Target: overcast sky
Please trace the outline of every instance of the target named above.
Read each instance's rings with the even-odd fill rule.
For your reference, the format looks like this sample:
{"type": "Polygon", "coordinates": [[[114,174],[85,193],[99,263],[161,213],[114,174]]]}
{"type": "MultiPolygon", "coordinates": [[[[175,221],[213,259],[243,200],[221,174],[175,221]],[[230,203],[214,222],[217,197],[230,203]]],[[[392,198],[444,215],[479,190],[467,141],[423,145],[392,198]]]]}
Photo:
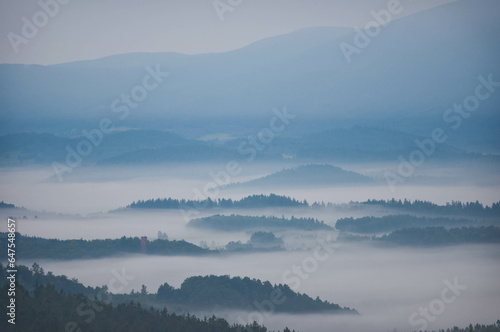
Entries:
{"type": "MultiPolygon", "coordinates": [[[[239,48],[266,37],[282,34],[313,26],[332,26],[363,27],[372,19],[370,12],[387,8],[389,2],[394,0],[220,0],[225,4],[236,4],[219,16],[214,7],[214,0],[57,0],[61,2],[68,2],[49,15],[43,14],[39,2],[50,3],[56,0],[0,0],[0,63],[50,64],[104,57],[110,55],[134,52],[162,52],[171,51],[190,54],[225,51],[239,48]],[[41,27],[37,31],[23,30],[24,18],[31,23],[37,19],[41,27]]],[[[400,0],[404,9],[399,18],[454,0],[400,0]]]]}

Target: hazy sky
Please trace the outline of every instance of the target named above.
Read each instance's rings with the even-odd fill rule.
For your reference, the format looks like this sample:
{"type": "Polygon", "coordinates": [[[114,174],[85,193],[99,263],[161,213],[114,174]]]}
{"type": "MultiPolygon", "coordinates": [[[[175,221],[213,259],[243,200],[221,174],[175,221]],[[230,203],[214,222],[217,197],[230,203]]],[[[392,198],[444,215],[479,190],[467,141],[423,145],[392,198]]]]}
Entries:
{"type": "MultiPolygon", "coordinates": [[[[96,58],[116,54],[135,52],[160,52],[171,51],[190,54],[225,51],[235,49],[269,36],[277,35],[312,26],[333,26],[362,27],[372,19],[370,12],[385,9],[391,0],[219,0],[228,7],[229,3],[236,4],[222,14],[222,21],[214,6],[214,0],[57,0],[68,4],[47,7],[51,15],[43,14],[40,3],[54,3],[56,0],[21,1],[1,0],[0,5],[0,63],[49,64],[96,58]],[[40,28],[36,31],[24,28],[37,21],[40,28]],[[17,54],[8,35],[17,42],[17,54]]],[[[400,0],[404,9],[398,18],[454,0],[400,0]]]]}

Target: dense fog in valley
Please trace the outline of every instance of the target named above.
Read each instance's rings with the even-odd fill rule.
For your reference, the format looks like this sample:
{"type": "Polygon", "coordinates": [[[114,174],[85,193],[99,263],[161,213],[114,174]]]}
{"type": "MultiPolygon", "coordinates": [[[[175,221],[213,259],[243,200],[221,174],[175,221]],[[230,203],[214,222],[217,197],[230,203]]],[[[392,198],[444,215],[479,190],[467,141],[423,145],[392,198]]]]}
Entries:
{"type": "MultiPolygon", "coordinates": [[[[78,168],[62,182],[57,181],[50,167],[43,168],[5,169],[0,175],[0,184],[6,201],[33,210],[82,215],[113,210],[126,206],[134,201],[169,197],[195,200],[209,197],[213,199],[224,198],[239,199],[248,195],[273,193],[288,196],[311,203],[320,202],[340,204],[371,199],[419,199],[441,204],[453,201],[478,201],[490,205],[500,200],[500,172],[495,163],[474,163],[465,168],[451,164],[434,167],[422,167],[417,175],[421,178],[410,179],[391,188],[384,177],[384,171],[389,167],[378,164],[356,164],[342,165],[343,169],[362,172],[379,180],[371,184],[343,185],[305,185],[295,186],[292,179],[290,187],[278,188],[269,188],[263,187],[247,188],[236,186],[219,186],[205,190],[206,186],[215,182],[211,174],[216,174],[225,170],[225,164],[189,164],[175,165],[168,164],[152,167],[130,167],[78,168]]],[[[279,170],[292,168],[294,164],[265,164],[255,163],[244,168],[240,175],[228,178],[233,183],[239,183],[271,174],[279,170]]],[[[222,176],[220,184],[227,179],[222,176]]]]}
{"type": "Polygon", "coordinates": [[[35,2],[0,2],[0,95],[0,308],[0,331],[81,332],[133,331],[144,332],[500,332],[500,42],[500,0],[438,0],[176,1],[80,1],[42,0],[35,2]]]}
{"type": "MultiPolygon", "coordinates": [[[[429,323],[429,328],[435,329],[466,325],[471,321],[494,322],[498,314],[500,294],[498,283],[500,256],[497,245],[464,246],[441,249],[389,250],[348,245],[338,247],[325,262],[319,262],[316,270],[306,274],[307,278],[303,279],[294,274],[283,275],[312,255],[312,251],[253,254],[234,254],[217,257],[146,257],[138,256],[92,260],[64,261],[36,260],[46,271],[78,278],[84,285],[101,286],[115,277],[111,270],[120,271],[124,268],[127,275],[133,277],[122,291],[129,293],[132,289],[139,290],[144,283],[149,291],[156,292],[159,285],[166,282],[175,287],[179,287],[184,279],[194,275],[217,275],[246,276],[276,283],[288,282],[297,286],[298,292],[357,309],[361,315],[356,317],[333,315],[286,315],[275,313],[265,317],[264,325],[278,329],[285,325],[300,331],[306,330],[323,332],[335,330],[365,331],[412,330],[416,327],[409,324],[409,316],[421,307],[429,306],[430,302],[441,297],[441,291],[446,288],[445,279],[453,282],[456,277],[458,284],[468,286],[453,303],[447,304],[445,310],[434,323],[429,323]]],[[[248,319],[250,312],[233,313],[213,307],[214,312],[202,312],[207,315],[222,313],[235,323],[238,318],[248,319]]],[[[20,263],[31,265],[32,261],[24,261],[20,263]]]]}
{"type": "MultiPolygon", "coordinates": [[[[224,250],[219,254],[200,256],[145,256],[138,254],[96,259],[65,260],[53,259],[20,259],[19,264],[30,266],[36,262],[47,272],[74,278],[85,285],[96,287],[109,283],[118,271],[132,277],[121,290],[122,294],[140,290],[143,284],[153,294],[165,282],[177,288],[190,276],[224,275],[254,278],[274,284],[287,284],[298,292],[358,310],[360,316],[305,313],[296,315],[271,312],[254,307],[254,311],[230,311],[223,307],[191,311],[201,317],[214,314],[235,323],[250,323],[255,320],[271,329],[279,329],[286,325],[299,331],[330,331],[334,330],[367,331],[409,330],[418,326],[409,321],[410,315],[442,295],[446,280],[467,286],[453,302],[448,304],[435,322],[428,321],[426,328],[434,329],[466,324],[471,321],[494,322],[498,314],[500,291],[498,284],[500,269],[500,253],[498,245],[479,244],[436,248],[383,248],[361,243],[345,243],[338,241],[339,230],[321,231],[273,230],[274,234],[283,239],[285,250],[259,253],[224,252],[225,246],[232,241],[248,242],[252,234],[251,230],[227,231],[194,228],[187,225],[190,220],[182,210],[142,209],[123,209],[135,200],[162,197],[188,198],[193,188],[203,188],[205,171],[166,166],[154,169],[91,169],[94,181],[82,181],[87,175],[83,169],[72,181],[57,183],[47,181],[47,170],[10,170],[1,174],[2,193],[8,193],[8,200],[26,208],[22,210],[2,209],[2,219],[16,213],[18,231],[24,235],[60,239],[114,239],[147,236],[150,241],[158,238],[158,231],[166,234],[169,240],[182,240],[214,250],[224,250]],[[324,261],[314,260],[314,250],[321,247],[320,243],[327,244],[331,250],[324,261]],[[293,266],[301,266],[307,270],[295,271],[293,266]]],[[[407,198],[428,200],[438,204],[459,200],[467,201],[483,197],[486,204],[500,200],[500,192],[495,185],[476,186],[458,183],[454,186],[400,185],[393,194],[387,185],[380,184],[364,186],[307,188],[300,187],[274,192],[310,202],[331,202],[334,206],[321,208],[304,207],[237,208],[196,211],[196,219],[216,214],[229,215],[304,217],[316,218],[333,227],[339,218],[372,216],[377,217],[405,213],[374,206],[355,206],[347,204],[351,201],[363,202],[368,199],[407,198]]],[[[239,199],[252,193],[229,187],[221,189],[219,197],[239,199]]],[[[255,167],[248,179],[271,173],[264,167],[255,167]]],[[[494,180],[496,173],[482,175],[494,180]]],[[[3,223],[0,231],[8,231],[3,223]]]]}

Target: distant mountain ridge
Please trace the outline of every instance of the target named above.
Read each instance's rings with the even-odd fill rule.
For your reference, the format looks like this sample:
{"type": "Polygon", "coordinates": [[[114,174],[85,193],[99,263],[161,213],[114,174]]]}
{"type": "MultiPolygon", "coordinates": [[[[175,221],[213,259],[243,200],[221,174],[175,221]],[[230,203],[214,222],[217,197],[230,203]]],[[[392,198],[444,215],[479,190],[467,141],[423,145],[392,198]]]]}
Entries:
{"type": "MultiPolygon", "coordinates": [[[[98,144],[91,143],[87,135],[62,136],[46,133],[19,133],[0,136],[0,166],[12,166],[46,164],[54,162],[64,162],[68,152],[67,148],[75,150],[81,141],[86,141],[92,144],[92,152],[82,160],[82,164],[113,165],[196,161],[239,160],[243,162],[246,156],[238,152],[238,148],[246,139],[230,139],[222,141],[188,139],[172,132],[153,130],[130,130],[120,129],[104,135],[98,144]]],[[[419,136],[394,130],[356,126],[352,128],[338,128],[299,137],[278,137],[257,156],[262,160],[287,162],[291,156],[294,163],[298,161],[306,163],[341,161],[366,161],[395,160],[399,154],[409,154],[415,147],[415,139],[424,139],[419,136]]],[[[464,149],[454,147],[448,144],[442,144],[436,147],[435,160],[447,160],[473,158],[492,159],[487,155],[468,155],[464,149]]]]}
{"type": "MultiPolygon", "coordinates": [[[[500,23],[496,15],[500,10],[500,2],[492,0],[460,0],[392,21],[348,64],[339,46],[343,42],[353,44],[356,32],[345,28],[327,27],[310,28],[260,41],[238,50],[217,54],[186,55],[171,53],[146,54],[140,53],[113,56],[102,59],[48,66],[0,65],[0,84],[1,131],[5,132],[22,131],[31,128],[45,128],[55,133],[87,127],[106,116],[126,126],[155,129],[189,128],[200,133],[211,133],[206,128],[227,130],[236,133],[245,132],[247,123],[258,130],[273,108],[286,106],[301,119],[294,125],[308,132],[330,128],[334,125],[375,125],[424,134],[443,123],[443,112],[474,92],[478,76],[491,74],[495,81],[500,81],[500,68],[497,63],[500,53],[498,34],[500,23]],[[122,122],[112,110],[113,100],[140,84],[147,73],[145,67],[156,66],[170,74],[136,109],[131,109],[128,119],[122,122]]],[[[500,140],[496,134],[500,121],[497,110],[500,102],[500,93],[495,93],[481,103],[481,109],[469,119],[467,128],[454,133],[454,140],[464,143],[467,137],[474,137],[474,146],[499,147],[500,140]]]]}
{"type": "Polygon", "coordinates": [[[256,187],[260,188],[267,187],[278,188],[300,186],[315,186],[313,187],[323,186],[338,185],[371,184],[375,182],[373,178],[350,171],[343,170],[342,168],[326,164],[313,164],[309,165],[304,165],[291,168],[287,168],[272,174],[246,182],[231,185],[230,187],[256,187]]]}
{"type": "MultiPolygon", "coordinates": [[[[154,130],[117,130],[103,135],[101,139],[93,138],[98,143],[92,143],[92,152],[83,158],[82,164],[88,164],[101,163],[105,164],[150,162],[173,161],[184,161],[223,158],[234,155],[229,151],[223,148],[211,147],[205,142],[187,139],[173,133],[154,130]]],[[[68,148],[75,151],[79,142],[83,141],[92,142],[87,136],[62,137],[46,133],[19,133],[0,136],[0,166],[8,166],[40,164],[50,164],[55,161],[63,163],[68,153],[68,148]]]]}

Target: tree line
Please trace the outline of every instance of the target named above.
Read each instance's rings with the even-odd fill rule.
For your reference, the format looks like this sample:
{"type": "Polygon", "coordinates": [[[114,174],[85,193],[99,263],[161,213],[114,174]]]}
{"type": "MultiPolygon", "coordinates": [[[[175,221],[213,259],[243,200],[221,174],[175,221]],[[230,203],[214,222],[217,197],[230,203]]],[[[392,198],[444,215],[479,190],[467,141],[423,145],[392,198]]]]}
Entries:
{"type": "MultiPolygon", "coordinates": [[[[139,303],[132,302],[114,306],[96,299],[90,299],[80,294],[74,294],[58,291],[51,284],[45,285],[37,284],[31,294],[21,285],[17,285],[16,296],[16,325],[9,324],[6,319],[0,319],[0,331],[38,331],[42,332],[65,331],[84,331],[107,332],[111,331],[130,332],[211,332],[215,331],[222,332],[268,332],[267,328],[256,323],[246,325],[230,324],[224,319],[215,317],[201,319],[189,314],[183,315],[172,313],[165,309],[155,309],[151,307],[144,307],[139,303]]],[[[7,295],[8,286],[4,285],[0,290],[0,303],[8,303],[9,299],[7,295]]],[[[284,330],[290,332],[289,328],[284,330]]]]}
{"type": "Polygon", "coordinates": [[[332,227],[317,219],[311,218],[297,218],[293,216],[289,219],[284,217],[266,216],[245,216],[232,214],[228,216],[218,214],[213,216],[194,219],[189,222],[187,226],[228,231],[236,231],[252,229],[266,229],[273,228],[311,230],[333,230],[332,227]]]}
{"type": "Polygon", "coordinates": [[[393,199],[389,200],[369,200],[360,204],[367,205],[374,205],[381,206],[393,209],[398,209],[407,211],[422,212],[426,212],[440,214],[452,214],[478,216],[500,216],[500,202],[493,203],[492,206],[484,205],[478,201],[474,202],[469,202],[463,203],[459,201],[453,201],[444,205],[439,205],[428,201],[418,200],[411,201],[406,199],[400,200],[393,199]]]}
{"type": "Polygon", "coordinates": [[[299,207],[308,206],[307,201],[299,201],[294,198],[272,194],[268,195],[254,195],[245,197],[240,200],[236,200],[221,198],[213,200],[210,197],[204,200],[193,200],[166,198],[161,198],[135,201],[131,204],[126,207],[128,208],[157,209],[178,209],[189,208],[200,209],[223,208],[252,208],[275,207],[299,207]]]}
{"type": "Polygon", "coordinates": [[[410,246],[420,247],[435,246],[457,245],[464,244],[496,244],[500,243],[500,228],[492,226],[483,227],[465,227],[448,229],[444,227],[433,227],[411,228],[400,229],[379,237],[375,236],[367,236],[353,235],[345,233],[340,234],[338,240],[351,242],[356,241],[367,241],[373,244],[387,245],[410,246]]]}
{"type": "Polygon", "coordinates": [[[339,219],[335,224],[335,228],[341,231],[356,233],[380,233],[393,231],[398,229],[422,227],[437,226],[450,226],[454,227],[461,226],[470,226],[475,224],[474,221],[467,219],[455,219],[443,217],[434,218],[420,217],[404,214],[406,215],[390,215],[379,217],[371,217],[351,218],[353,217],[339,219]]]}
{"type": "Polygon", "coordinates": [[[319,298],[313,299],[305,294],[296,293],[285,284],[273,285],[267,281],[263,282],[257,279],[223,276],[212,276],[199,276],[187,278],[178,290],[166,283],[160,286],[157,292],[157,298],[164,303],[169,303],[177,305],[186,305],[192,308],[208,308],[218,306],[230,309],[239,309],[253,311],[257,309],[254,303],[269,303],[271,298],[275,299],[274,312],[299,313],[317,313],[321,312],[340,313],[358,313],[350,308],[343,308],[336,304],[320,300],[319,298]]]}
{"type": "MultiPolygon", "coordinates": [[[[37,237],[26,236],[16,233],[16,245],[17,249],[16,254],[24,259],[35,258],[68,259],[79,259],[96,258],[115,255],[126,254],[135,254],[142,253],[141,248],[141,240],[137,237],[123,237],[119,239],[100,239],[92,240],[74,239],[70,240],[48,239],[37,237]]],[[[143,254],[166,255],[198,255],[210,252],[207,250],[185,241],[167,240],[156,239],[147,243],[147,250],[143,254]]],[[[7,233],[0,233],[0,249],[7,253],[8,238],[7,233]]]]}

